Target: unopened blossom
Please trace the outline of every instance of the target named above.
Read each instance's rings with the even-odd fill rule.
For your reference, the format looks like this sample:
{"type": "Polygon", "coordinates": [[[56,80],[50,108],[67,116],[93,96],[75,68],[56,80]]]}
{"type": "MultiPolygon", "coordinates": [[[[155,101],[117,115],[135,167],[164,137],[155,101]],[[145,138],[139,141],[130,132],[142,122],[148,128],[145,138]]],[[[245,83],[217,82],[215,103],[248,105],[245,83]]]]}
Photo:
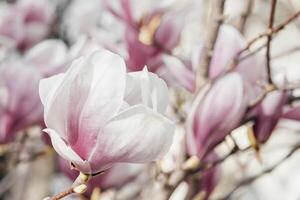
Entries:
{"type": "Polygon", "coordinates": [[[23,61],[7,61],[0,64],[0,133],[0,143],[4,143],[9,142],[14,138],[17,132],[26,129],[33,125],[43,124],[42,113],[42,107],[40,103],[38,92],[38,87],[39,81],[42,77],[38,70],[32,66],[28,65],[24,65],[23,61]]]}
{"type": "Polygon", "coordinates": [[[44,108],[44,117],[47,128],[45,130],[50,136],[54,148],[60,156],[74,164],[79,171],[86,173],[97,173],[110,167],[115,163],[127,162],[132,163],[139,163],[155,161],[163,156],[168,150],[172,142],[174,124],[163,115],[168,103],[168,90],[166,84],[154,74],[150,73],[145,69],[141,72],[127,73],[125,63],[121,57],[108,51],[101,50],[75,60],[66,73],[53,76],[40,82],[40,95],[44,108]]]}
{"type": "Polygon", "coordinates": [[[255,110],[256,116],[254,116],[255,120],[254,121],[254,134],[256,138],[259,143],[263,143],[266,142],[271,135],[278,122],[281,117],[283,112],[284,104],[286,103],[287,97],[287,93],[283,91],[272,91],[265,97],[261,103],[256,106],[255,110]]]}
{"type": "Polygon", "coordinates": [[[49,34],[50,30],[54,17],[54,10],[53,6],[49,1],[45,0],[19,0],[12,4],[6,4],[4,3],[0,4],[1,9],[0,18],[0,44],[16,48],[20,50],[24,50],[30,47],[45,38],[49,34]]]}
{"type": "Polygon", "coordinates": [[[241,76],[237,73],[229,73],[215,82],[211,87],[207,86],[199,95],[195,101],[191,112],[189,113],[187,142],[189,153],[193,155],[197,155],[202,159],[217,145],[224,140],[229,133],[239,125],[245,113],[248,102],[245,85],[241,76]]]}

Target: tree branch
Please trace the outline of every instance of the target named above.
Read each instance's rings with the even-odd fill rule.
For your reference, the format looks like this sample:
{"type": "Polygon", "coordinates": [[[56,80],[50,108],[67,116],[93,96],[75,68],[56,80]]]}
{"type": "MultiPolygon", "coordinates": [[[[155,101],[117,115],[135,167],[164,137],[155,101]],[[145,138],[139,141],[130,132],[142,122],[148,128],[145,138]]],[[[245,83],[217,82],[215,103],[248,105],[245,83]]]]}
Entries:
{"type": "Polygon", "coordinates": [[[277,162],[277,163],[270,167],[258,174],[250,177],[244,180],[243,180],[237,184],[237,186],[230,191],[226,196],[219,199],[220,200],[226,200],[230,199],[230,198],[239,188],[243,187],[252,183],[263,176],[272,172],[273,171],[287,160],[298,150],[300,149],[300,143],[299,143],[295,145],[294,145],[290,152],[277,162]]]}
{"type": "Polygon", "coordinates": [[[223,14],[225,2],[225,0],[212,0],[212,7],[213,7],[211,15],[212,22],[210,24],[209,22],[210,28],[208,32],[207,31],[206,44],[206,49],[198,67],[196,73],[196,79],[197,89],[201,88],[205,82],[208,76],[209,71],[209,67],[213,52],[213,50],[218,34],[220,26],[223,22],[224,18],[223,14]]]}
{"type": "MultiPolygon", "coordinates": [[[[271,48],[272,34],[269,34],[267,38],[267,42],[266,59],[267,64],[268,82],[269,84],[273,84],[272,80],[271,69],[271,48]]],[[[272,0],[271,5],[271,10],[270,14],[268,28],[270,33],[271,32],[272,32],[274,22],[276,6],[277,0],[272,0]]]]}

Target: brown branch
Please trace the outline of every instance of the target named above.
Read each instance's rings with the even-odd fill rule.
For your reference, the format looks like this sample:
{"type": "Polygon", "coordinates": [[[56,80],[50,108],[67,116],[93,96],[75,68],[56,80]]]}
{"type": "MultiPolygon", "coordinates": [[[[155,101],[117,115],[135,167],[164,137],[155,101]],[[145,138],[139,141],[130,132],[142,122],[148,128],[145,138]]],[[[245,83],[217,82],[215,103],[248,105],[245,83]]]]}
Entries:
{"type": "Polygon", "coordinates": [[[80,172],[79,176],[76,179],[73,184],[73,186],[52,197],[45,198],[44,200],[59,200],[63,198],[72,194],[83,194],[87,189],[87,185],[86,185],[90,179],[91,176],[80,172]]]}
{"type": "Polygon", "coordinates": [[[284,29],[286,26],[287,25],[292,22],[300,16],[300,10],[294,14],[286,20],[280,24],[274,27],[266,32],[261,33],[257,35],[257,36],[248,41],[246,46],[242,49],[241,49],[237,55],[238,56],[239,56],[246,51],[249,50],[252,45],[259,40],[270,35],[275,34],[284,29]]]}
{"type": "MultiPolygon", "coordinates": [[[[271,48],[272,34],[269,34],[267,37],[267,42],[266,59],[267,65],[268,83],[270,84],[274,84],[272,83],[271,66],[271,48]]],[[[274,22],[276,6],[277,0],[272,0],[271,5],[271,10],[270,14],[268,28],[270,33],[271,32],[272,32],[274,22]]]]}
{"type": "Polygon", "coordinates": [[[62,192],[50,198],[50,200],[59,200],[65,197],[74,193],[75,193],[73,187],[69,188],[62,192]]]}
{"type": "Polygon", "coordinates": [[[223,22],[224,18],[223,14],[225,2],[225,0],[211,0],[213,9],[212,10],[210,19],[213,21],[209,23],[210,27],[209,31],[207,32],[206,41],[207,41],[205,47],[206,47],[206,51],[205,51],[203,56],[200,61],[200,63],[196,71],[196,81],[197,89],[201,88],[205,82],[208,76],[209,72],[209,67],[211,60],[213,52],[213,50],[218,34],[220,26],[223,22]]]}
{"type": "Polygon", "coordinates": [[[239,188],[243,187],[252,183],[263,176],[272,172],[278,167],[291,157],[296,151],[300,149],[300,143],[294,145],[290,152],[277,162],[277,163],[270,167],[258,174],[250,177],[244,180],[243,180],[224,197],[223,197],[218,200],[225,200],[230,199],[230,198],[239,188]]]}

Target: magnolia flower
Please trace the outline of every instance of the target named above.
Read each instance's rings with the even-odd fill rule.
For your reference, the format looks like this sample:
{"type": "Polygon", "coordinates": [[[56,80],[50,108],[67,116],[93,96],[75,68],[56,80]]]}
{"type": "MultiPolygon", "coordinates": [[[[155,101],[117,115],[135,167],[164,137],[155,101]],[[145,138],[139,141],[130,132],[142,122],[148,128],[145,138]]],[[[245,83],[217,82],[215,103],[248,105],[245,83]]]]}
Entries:
{"type": "Polygon", "coordinates": [[[127,62],[129,71],[139,71],[146,65],[148,66],[150,71],[154,72],[163,65],[162,58],[163,53],[172,51],[178,44],[180,40],[181,32],[184,22],[184,18],[182,14],[178,12],[170,12],[169,5],[153,3],[152,7],[145,12],[137,14],[134,4],[138,3],[142,4],[146,2],[133,2],[133,0],[121,0],[120,3],[121,10],[117,11],[109,5],[107,6],[109,10],[111,10],[112,14],[122,21],[125,26],[125,40],[128,57],[127,62]]]}
{"type": "Polygon", "coordinates": [[[11,5],[2,4],[3,10],[0,15],[0,43],[18,48],[18,49],[23,50],[28,48],[45,38],[50,31],[50,26],[54,18],[54,10],[52,5],[46,0],[34,1],[36,0],[20,0],[15,3],[11,5]]]}
{"type": "Polygon", "coordinates": [[[287,97],[287,93],[282,91],[272,91],[265,97],[263,101],[254,108],[255,112],[256,112],[254,128],[254,133],[256,138],[258,142],[262,143],[266,142],[271,135],[273,130],[277,124],[282,115],[284,106],[285,102],[286,104],[287,97]]]}
{"type": "Polygon", "coordinates": [[[238,126],[244,115],[248,104],[248,99],[246,94],[245,85],[241,76],[237,73],[230,73],[216,81],[210,88],[206,87],[203,92],[199,94],[194,104],[188,120],[188,149],[190,154],[198,155],[200,158],[204,158],[216,145],[223,141],[226,136],[234,129],[238,126]]]}
{"type": "Polygon", "coordinates": [[[38,85],[39,81],[42,77],[38,70],[29,65],[25,66],[23,62],[19,61],[6,61],[0,65],[0,134],[0,143],[5,143],[11,141],[15,136],[17,132],[33,125],[43,124],[42,115],[42,107],[40,103],[38,92],[38,85]]]}
{"type": "Polygon", "coordinates": [[[168,150],[172,142],[174,124],[163,115],[168,103],[168,90],[166,84],[154,74],[148,73],[146,69],[142,72],[130,73],[126,74],[126,65],[121,57],[108,51],[102,50],[80,58],[74,61],[66,73],[54,76],[40,81],[40,95],[44,108],[44,119],[47,127],[44,131],[49,134],[54,148],[63,158],[73,163],[79,171],[86,173],[96,173],[110,167],[115,163],[139,163],[155,161],[163,156],[168,150]]]}

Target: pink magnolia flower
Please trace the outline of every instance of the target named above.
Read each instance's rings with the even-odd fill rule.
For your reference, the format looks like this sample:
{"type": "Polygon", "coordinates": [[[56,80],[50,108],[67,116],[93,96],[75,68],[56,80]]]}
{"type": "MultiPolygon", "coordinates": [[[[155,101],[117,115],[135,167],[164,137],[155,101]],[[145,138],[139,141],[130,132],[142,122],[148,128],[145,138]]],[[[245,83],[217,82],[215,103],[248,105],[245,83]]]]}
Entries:
{"type": "Polygon", "coordinates": [[[255,136],[258,141],[258,142],[262,143],[266,142],[271,135],[278,122],[282,115],[284,106],[287,100],[287,93],[282,91],[274,91],[272,92],[271,92],[265,97],[263,101],[254,108],[254,112],[256,112],[254,128],[254,132],[255,136]]]}
{"type": "Polygon", "coordinates": [[[187,135],[188,149],[190,154],[198,155],[200,158],[204,158],[216,145],[223,141],[230,132],[238,126],[244,115],[247,107],[248,101],[244,82],[241,76],[237,73],[229,73],[215,82],[209,89],[208,85],[197,98],[194,104],[188,120],[188,137],[187,135]]]}
{"type": "Polygon", "coordinates": [[[142,72],[126,73],[126,65],[121,57],[108,51],[102,50],[80,58],[74,61],[66,73],[53,76],[40,82],[40,96],[45,109],[44,114],[45,123],[48,129],[44,130],[50,135],[53,147],[63,158],[73,163],[79,171],[86,173],[95,173],[107,169],[115,163],[127,162],[132,163],[138,163],[155,161],[167,152],[172,142],[174,124],[163,115],[168,103],[168,92],[166,84],[154,74],[148,73],[146,69],[142,72]]]}
{"type": "Polygon", "coordinates": [[[163,65],[161,57],[163,53],[172,51],[179,43],[184,20],[182,14],[169,12],[167,6],[160,6],[156,3],[149,11],[137,17],[136,10],[133,9],[133,0],[120,0],[121,10],[118,12],[113,9],[109,4],[107,7],[112,13],[124,23],[125,27],[125,40],[128,57],[127,64],[128,69],[132,71],[139,71],[146,65],[148,66],[150,71],[154,72],[163,65]]]}
{"type": "Polygon", "coordinates": [[[5,43],[5,45],[9,45],[22,50],[26,49],[30,47],[45,38],[48,34],[50,30],[50,26],[54,18],[54,10],[52,5],[46,0],[34,1],[36,0],[20,0],[15,3],[11,5],[6,5],[3,12],[0,15],[0,43],[5,43]]]}
{"type": "Polygon", "coordinates": [[[38,70],[31,66],[24,66],[24,63],[20,61],[7,61],[0,64],[0,124],[0,143],[5,143],[10,141],[14,138],[16,133],[21,130],[25,129],[33,125],[39,124],[43,124],[42,111],[42,107],[40,103],[38,92],[38,85],[39,81],[42,77],[38,70]]]}
{"type": "MultiPolygon", "coordinates": [[[[88,186],[88,190],[85,194],[89,197],[96,186],[102,190],[104,190],[112,188],[117,188],[117,189],[130,182],[135,180],[136,177],[140,174],[142,169],[143,169],[143,165],[139,164],[120,163],[107,170],[105,173],[94,177],[88,182],[89,188],[88,186]]],[[[75,171],[70,169],[70,165],[67,161],[60,158],[59,157],[58,163],[59,169],[68,177],[73,181],[78,177],[78,172],[75,171]]]]}

